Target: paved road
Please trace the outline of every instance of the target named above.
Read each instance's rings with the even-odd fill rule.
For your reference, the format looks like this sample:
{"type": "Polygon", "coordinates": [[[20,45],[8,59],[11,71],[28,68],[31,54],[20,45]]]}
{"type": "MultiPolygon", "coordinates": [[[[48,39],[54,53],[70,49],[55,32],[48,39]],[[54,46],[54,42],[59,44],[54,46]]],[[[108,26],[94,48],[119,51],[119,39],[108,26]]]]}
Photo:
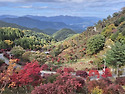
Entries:
{"type": "MultiPolygon", "coordinates": [[[[2,53],[0,53],[0,59],[3,59],[6,64],[9,65],[9,59],[8,59],[2,55],[4,54],[2,53]]],[[[21,67],[21,65],[17,64],[16,63],[16,67],[21,67]]]]}
{"type": "Polygon", "coordinates": [[[3,53],[0,54],[0,59],[4,60],[6,64],[9,64],[9,59],[5,58],[3,55],[3,53]]]}

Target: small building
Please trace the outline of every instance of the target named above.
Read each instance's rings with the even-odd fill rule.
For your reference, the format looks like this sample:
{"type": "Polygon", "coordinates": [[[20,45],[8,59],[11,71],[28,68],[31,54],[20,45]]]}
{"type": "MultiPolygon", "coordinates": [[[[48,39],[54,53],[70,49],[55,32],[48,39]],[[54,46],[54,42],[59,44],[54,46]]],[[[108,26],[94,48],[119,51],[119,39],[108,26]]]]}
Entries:
{"type": "Polygon", "coordinates": [[[48,71],[40,71],[42,77],[43,76],[45,75],[43,74],[56,74],[56,72],[48,71]]]}
{"type": "Polygon", "coordinates": [[[46,51],[45,54],[49,54],[51,52],[46,51]]]}

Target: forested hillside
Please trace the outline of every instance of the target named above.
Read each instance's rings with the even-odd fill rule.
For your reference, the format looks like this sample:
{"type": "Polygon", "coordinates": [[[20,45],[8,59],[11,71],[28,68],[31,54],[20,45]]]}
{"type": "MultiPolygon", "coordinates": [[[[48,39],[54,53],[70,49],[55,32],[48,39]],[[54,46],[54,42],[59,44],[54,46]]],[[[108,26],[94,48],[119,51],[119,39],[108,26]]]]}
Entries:
{"type": "Polygon", "coordinates": [[[0,30],[0,42],[1,46],[0,44],[0,49],[4,49],[11,48],[16,45],[18,46],[19,45],[24,48],[27,49],[37,49],[42,48],[43,45],[50,43],[53,41],[54,43],[55,39],[52,38],[48,35],[41,33],[37,33],[30,30],[21,30],[17,28],[5,27],[1,27],[0,30]]]}
{"type": "Polygon", "coordinates": [[[125,94],[125,8],[122,8],[122,10],[118,12],[113,14],[112,16],[108,16],[106,19],[100,20],[94,26],[88,27],[86,31],[85,31],[80,34],[75,34],[75,32],[69,29],[63,29],[52,35],[58,40],[64,40],[58,42],[53,38],[48,35],[41,33],[36,33],[30,30],[21,30],[17,28],[5,27],[0,28],[0,52],[1,57],[8,58],[8,63],[4,62],[1,58],[0,63],[0,90],[1,94],[60,94],[125,94]],[[74,34],[71,37],[70,34],[74,34]],[[11,48],[8,51],[7,48],[11,48]]]}
{"type": "Polygon", "coordinates": [[[73,30],[65,28],[63,29],[62,29],[53,34],[52,36],[59,41],[64,40],[69,37],[74,36],[72,35],[76,34],[73,30]]]}
{"type": "Polygon", "coordinates": [[[22,30],[25,30],[23,29],[27,30],[31,30],[36,32],[40,32],[43,33],[43,31],[37,28],[29,28],[21,26],[16,24],[4,22],[5,21],[0,21],[0,27],[7,27],[18,28],[22,30]]]}

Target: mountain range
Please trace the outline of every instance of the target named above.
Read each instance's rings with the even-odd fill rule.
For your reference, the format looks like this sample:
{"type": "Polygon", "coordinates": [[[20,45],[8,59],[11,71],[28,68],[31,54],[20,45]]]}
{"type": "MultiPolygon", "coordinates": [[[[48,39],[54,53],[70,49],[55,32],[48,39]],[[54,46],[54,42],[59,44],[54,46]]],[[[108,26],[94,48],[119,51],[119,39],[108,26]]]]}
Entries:
{"type": "Polygon", "coordinates": [[[63,28],[68,28],[73,30],[78,33],[79,33],[83,32],[86,28],[87,27],[92,25],[97,22],[97,21],[101,19],[102,18],[92,17],[83,17],[67,16],[54,16],[50,17],[42,16],[38,16],[26,15],[21,17],[10,15],[2,15],[0,16],[0,20],[1,20],[8,23],[13,23],[24,27],[31,28],[36,28],[42,30],[46,33],[48,34],[52,34],[59,30],[63,28]],[[52,32],[50,31],[53,30],[52,32]]]}

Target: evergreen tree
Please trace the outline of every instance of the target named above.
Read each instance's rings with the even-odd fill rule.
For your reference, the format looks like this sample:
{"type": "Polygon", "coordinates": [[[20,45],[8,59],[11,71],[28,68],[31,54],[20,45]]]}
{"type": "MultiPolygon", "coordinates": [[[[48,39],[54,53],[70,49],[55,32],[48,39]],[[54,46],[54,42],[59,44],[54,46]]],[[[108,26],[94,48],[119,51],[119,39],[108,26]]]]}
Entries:
{"type": "Polygon", "coordinates": [[[96,35],[92,37],[87,41],[87,53],[90,54],[94,54],[101,50],[102,49],[103,49],[105,41],[105,37],[102,35],[96,35]]]}
{"type": "Polygon", "coordinates": [[[106,57],[106,64],[114,67],[115,68],[117,68],[117,77],[118,75],[118,68],[124,65],[125,65],[125,44],[119,43],[121,42],[116,42],[115,45],[113,45],[111,49],[107,52],[106,57]]]}

